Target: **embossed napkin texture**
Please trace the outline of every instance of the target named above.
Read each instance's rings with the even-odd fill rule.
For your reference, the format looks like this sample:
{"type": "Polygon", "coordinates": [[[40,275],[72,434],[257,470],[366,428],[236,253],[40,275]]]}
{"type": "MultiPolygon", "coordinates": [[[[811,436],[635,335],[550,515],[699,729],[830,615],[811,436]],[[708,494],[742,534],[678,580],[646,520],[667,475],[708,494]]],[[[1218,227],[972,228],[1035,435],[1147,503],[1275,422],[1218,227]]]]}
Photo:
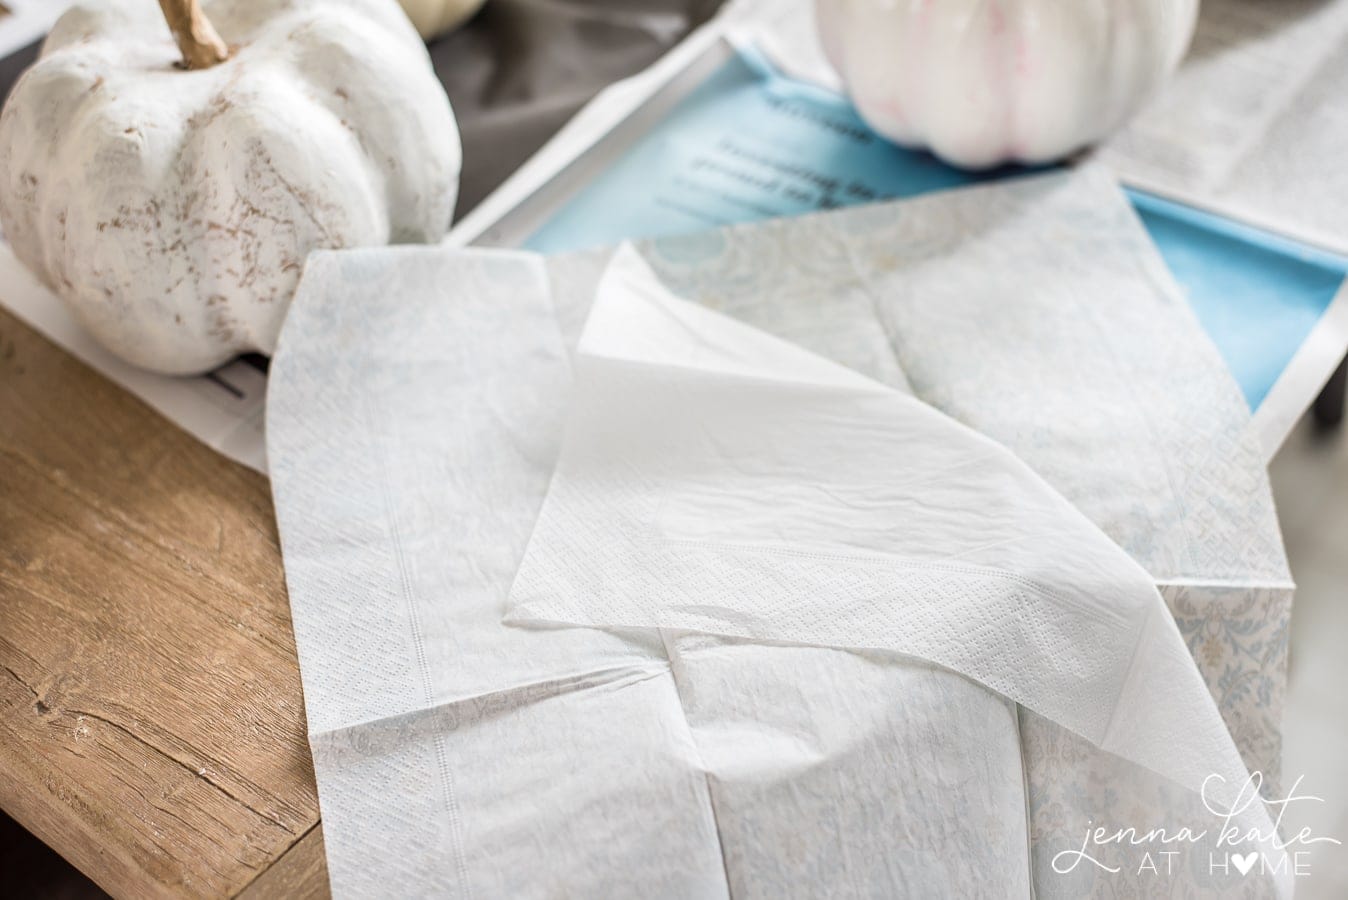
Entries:
{"type": "MultiPolygon", "coordinates": [[[[1114,184],[1089,169],[553,260],[517,253],[392,248],[313,257],[272,368],[268,442],[334,892],[341,894],[553,895],[561,893],[770,896],[813,894],[1075,895],[1119,887],[1102,871],[1051,872],[1052,854],[1078,844],[1087,820],[1176,827],[1195,816],[1195,779],[1276,765],[1276,717],[1290,587],[1269,493],[1241,398],[1114,184]],[[1219,690],[1229,672],[1244,666],[1264,696],[1219,690]]],[[[1231,886],[1189,871],[1183,885],[1198,894],[1231,886]]]]}

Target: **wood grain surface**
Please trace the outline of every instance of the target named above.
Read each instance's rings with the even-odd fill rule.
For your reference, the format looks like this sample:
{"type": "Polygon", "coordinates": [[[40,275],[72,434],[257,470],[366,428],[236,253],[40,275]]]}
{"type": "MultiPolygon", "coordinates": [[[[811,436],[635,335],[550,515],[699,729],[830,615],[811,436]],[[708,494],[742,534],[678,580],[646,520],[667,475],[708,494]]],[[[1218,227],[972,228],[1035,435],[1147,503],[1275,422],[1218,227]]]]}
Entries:
{"type": "Polygon", "coordinates": [[[319,900],[330,895],[326,869],[325,852],[321,825],[316,825],[240,894],[239,900],[267,900],[271,898],[286,898],[290,900],[319,900]]]}
{"type": "Polygon", "coordinates": [[[267,480],[211,451],[0,309],[0,807],[115,896],[311,896],[327,893],[317,799],[305,731],[299,675],[267,480]]]}

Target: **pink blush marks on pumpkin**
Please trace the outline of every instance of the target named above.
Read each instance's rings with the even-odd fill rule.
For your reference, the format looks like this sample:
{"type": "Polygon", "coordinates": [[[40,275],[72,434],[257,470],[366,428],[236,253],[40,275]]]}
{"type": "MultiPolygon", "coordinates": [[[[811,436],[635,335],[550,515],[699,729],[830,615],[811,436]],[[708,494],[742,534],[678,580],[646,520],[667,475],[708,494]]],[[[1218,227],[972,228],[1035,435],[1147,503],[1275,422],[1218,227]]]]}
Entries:
{"type": "Polygon", "coordinates": [[[1014,53],[1014,74],[1019,81],[1028,81],[1034,78],[1037,69],[1033,55],[1024,38],[1017,38],[1014,53]]]}
{"type": "Polygon", "coordinates": [[[1005,15],[1000,3],[994,2],[988,10],[988,21],[991,35],[996,38],[1000,38],[1005,35],[1007,23],[1005,15]]]}
{"type": "Polygon", "coordinates": [[[891,93],[882,97],[877,101],[871,104],[872,108],[891,123],[896,129],[907,130],[908,122],[903,104],[897,95],[891,93]]]}

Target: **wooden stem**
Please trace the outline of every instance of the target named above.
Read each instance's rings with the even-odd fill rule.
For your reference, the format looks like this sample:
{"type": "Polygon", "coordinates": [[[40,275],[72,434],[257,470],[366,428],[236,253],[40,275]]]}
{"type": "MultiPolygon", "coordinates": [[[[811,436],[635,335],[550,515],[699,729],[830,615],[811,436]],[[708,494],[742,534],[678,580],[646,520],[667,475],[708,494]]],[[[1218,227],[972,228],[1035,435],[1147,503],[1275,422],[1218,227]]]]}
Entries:
{"type": "Polygon", "coordinates": [[[161,9],[181,52],[183,65],[188,69],[205,69],[225,61],[229,56],[229,49],[201,10],[198,0],[159,0],[161,9]]]}

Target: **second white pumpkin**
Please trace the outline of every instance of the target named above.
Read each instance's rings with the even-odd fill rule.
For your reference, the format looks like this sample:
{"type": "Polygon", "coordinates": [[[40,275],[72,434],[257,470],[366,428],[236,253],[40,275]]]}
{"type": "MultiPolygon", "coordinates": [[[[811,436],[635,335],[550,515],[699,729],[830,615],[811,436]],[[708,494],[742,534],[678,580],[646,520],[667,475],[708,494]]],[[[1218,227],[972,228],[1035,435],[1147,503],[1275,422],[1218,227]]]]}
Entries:
{"type": "Polygon", "coordinates": [[[901,145],[927,148],[944,160],[963,167],[980,168],[1012,161],[1038,164],[1060,158],[1106,136],[1127,119],[1169,76],[1187,48],[1195,23],[1199,0],[816,0],[816,14],[824,51],[840,75],[861,116],[878,132],[901,145]]]}

